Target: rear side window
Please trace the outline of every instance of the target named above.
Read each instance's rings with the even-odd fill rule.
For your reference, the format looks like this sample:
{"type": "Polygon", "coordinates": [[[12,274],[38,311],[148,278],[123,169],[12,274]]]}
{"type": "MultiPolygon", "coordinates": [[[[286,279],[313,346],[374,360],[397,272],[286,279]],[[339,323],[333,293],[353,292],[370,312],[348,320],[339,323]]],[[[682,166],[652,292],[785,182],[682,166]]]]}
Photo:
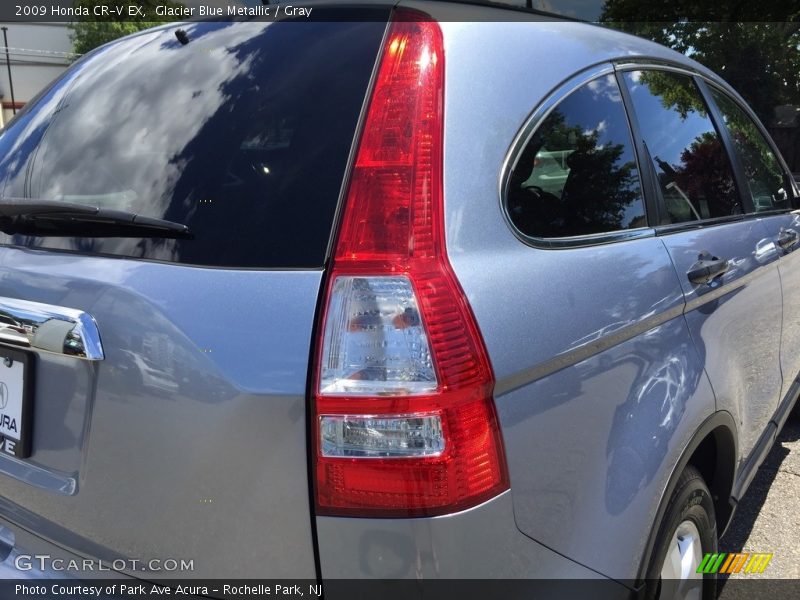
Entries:
{"type": "Polygon", "coordinates": [[[720,111],[742,165],[749,193],[752,200],[755,212],[790,208],[790,202],[786,188],[785,176],[778,160],[767,141],[762,135],[754,122],[734,101],[725,94],[711,87],[711,94],[720,111]]]}
{"type": "Polygon", "coordinates": [[[323,266],[336,208],[360,112],[386,24],[376,18],[347,23],[338,12],[332,20],[260,22],[200,22],[181,25],[191,40],[185,46],[177,41],[172,28],[147,32],[101,49],[76,65],[56,85],[0,135],[0,188],[5,196],[81,203],[130,211],[189,225],[194,240],[0,236],[0,243],[213,266],[261,268],[317,268],[323,266]]]}
{"type": "Polygon", "coordinates": [[[742,213],[741,203],[735,186],[729,159],[709,115],[699,90],[692,78],[671,72],[655,71],[632,71],[624,73],[624,79],[630,94],[643,139],[654,168],[664,201],[666,214],[661,215],[660,224],[679,223],[730,216],[742,213]]]}
{"type": "Polygon", "coordinates": [[[510,219],[521,233],[536,238],[558,238],[612,232],[646,226],[645,215],[638,170],[627,119],[616,80],[611,74],[587,83],[560,102],[540,125],[517,158],[511,173],[507,190],[507,206],[510,219]]]}

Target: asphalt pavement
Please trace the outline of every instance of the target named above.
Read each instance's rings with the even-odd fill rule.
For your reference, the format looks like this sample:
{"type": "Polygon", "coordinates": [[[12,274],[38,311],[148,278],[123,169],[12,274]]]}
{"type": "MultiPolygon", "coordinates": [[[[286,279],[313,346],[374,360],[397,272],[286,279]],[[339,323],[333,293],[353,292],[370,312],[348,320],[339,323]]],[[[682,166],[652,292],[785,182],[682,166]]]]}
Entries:
{"type": "Polygon", "coordinates": [[[767,458],[762,465],[737,510],[732,523],[719,544],[719,552],[773,553],[773,557],[764,573],[759,575],[732,575],[728,581],[724,581],[720,598],[724,600],[738,599],[745,590],[733,583],[733,578],[800,579],[800,417],[796,413],[790,417],[767,458]]]}

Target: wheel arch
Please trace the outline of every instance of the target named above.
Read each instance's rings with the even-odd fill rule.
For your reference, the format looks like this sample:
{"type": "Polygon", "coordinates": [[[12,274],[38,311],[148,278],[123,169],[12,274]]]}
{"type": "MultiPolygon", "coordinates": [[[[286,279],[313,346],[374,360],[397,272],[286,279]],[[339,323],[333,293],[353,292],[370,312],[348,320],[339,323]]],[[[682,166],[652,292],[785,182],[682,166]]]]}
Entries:
{"type": "Polygon", "coordinates": [[[696,431],[682,453],[672,472],[661,498],[656,516],[650,530],[641,563],[638,571],[637,584],[642,582],[651,559],[660,524],[664,516],[668,504],[683,471],[689,463],[700,471],[713,497],[718,536],[724,531],[733,515],[734,508],[730,501],[735,478],[738,453],[738,442],[736,424],[731,414],[726,411],[718,411],[708,417],[696,431]]]}

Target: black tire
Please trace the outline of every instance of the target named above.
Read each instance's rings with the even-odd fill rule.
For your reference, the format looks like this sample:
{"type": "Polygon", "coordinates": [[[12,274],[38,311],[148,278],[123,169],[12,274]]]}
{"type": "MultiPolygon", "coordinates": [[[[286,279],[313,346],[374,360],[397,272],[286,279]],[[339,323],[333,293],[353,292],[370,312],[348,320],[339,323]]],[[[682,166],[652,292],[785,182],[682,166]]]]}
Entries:
{"type": "MultiPolygon", "coordinates": [[[[716,553],[718,545],[715,514],[712,497],[705,482],[697,469],[689,464],[683,472],[669,501],[656,538],[652,559],[647,571],[645,598],[649,600],[661,599],[661,570],[674,535],[679,525],[684,521],[688,520],[692,522],[699,532],[703,553],[716,553]]],[[[717,589],[716,574],[704,574],[702,600],[715,600],[717,589]]]]}

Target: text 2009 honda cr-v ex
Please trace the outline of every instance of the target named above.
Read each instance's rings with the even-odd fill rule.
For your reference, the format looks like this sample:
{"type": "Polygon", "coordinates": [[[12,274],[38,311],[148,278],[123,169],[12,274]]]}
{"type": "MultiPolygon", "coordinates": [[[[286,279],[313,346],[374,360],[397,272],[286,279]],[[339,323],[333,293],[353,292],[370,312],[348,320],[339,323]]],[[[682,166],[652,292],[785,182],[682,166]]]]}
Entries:
{"type": "Polygon", "coordinates": [[[0,404],[0,530],[4,577],[53,576],[52,565],[29,558],[44,555],[113,563],[122,574],[147,580],[186,560],[195,578],[607,578],[622,594],[643,592],[652,597],[711,597],[714,577],[697,572],[704,554],[716,552],[718,539],[799,394],[800,282],[798,191],[772,141],[736,92],[707,69],[661,46],[602,28],[482,6],[404,1],[395,6],[317,6],[311,19],[173,24],[111,43],[83,58],[16,117],[0,136],[0,404]]]}

